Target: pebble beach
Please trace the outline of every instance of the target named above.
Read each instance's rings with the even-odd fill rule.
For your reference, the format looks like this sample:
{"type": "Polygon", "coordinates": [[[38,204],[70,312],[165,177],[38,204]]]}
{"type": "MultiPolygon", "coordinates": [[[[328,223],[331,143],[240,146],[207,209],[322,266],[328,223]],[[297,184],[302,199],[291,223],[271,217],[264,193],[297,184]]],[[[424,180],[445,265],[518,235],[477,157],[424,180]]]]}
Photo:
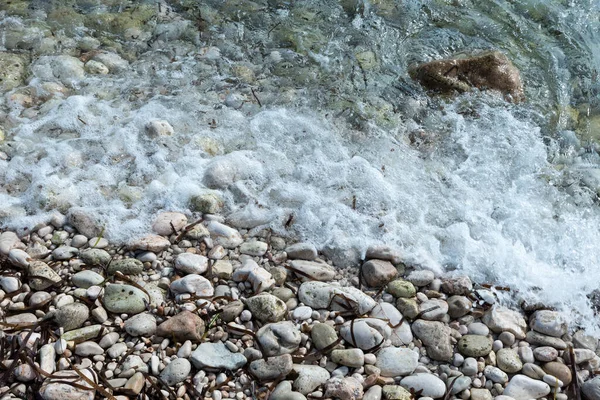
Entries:
{"type": "Polygon", "coordinates": [[[309,243],[294,243],[265,230],[252,235],[224,224],[222,216],[205,214],[190,222],[185,214],[164,211],[153,223],[153,233],[118,248],[102,237],[88,237],[79,232],[94,229],[84,217],[70,218],[57,214],[51,222],[22,237],[6,230],[0,236],[2,271],[0,279],[1,347],[0,399],[40,397],[47,400],[111,398],[116,399],[333,399],[372,400],[449,399],[504,400],[600,398],[600,378],[593,377],[600,366],[598,339],[566,325],[561,314],[539,305],[508,309],[495,299],[499,289],[460,275],[445,276],[404,264],[402,251],[385,245],[369,248],[361,267],[334,267],[309,243]]]}

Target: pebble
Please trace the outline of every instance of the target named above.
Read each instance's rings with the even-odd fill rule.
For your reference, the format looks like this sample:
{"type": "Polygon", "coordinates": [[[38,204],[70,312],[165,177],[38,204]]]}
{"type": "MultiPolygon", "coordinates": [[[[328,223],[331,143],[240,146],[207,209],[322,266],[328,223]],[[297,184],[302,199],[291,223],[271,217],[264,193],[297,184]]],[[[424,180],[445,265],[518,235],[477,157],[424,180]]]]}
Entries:
{"type": "Polygon", "coordinates": [[[458,343],[458,351],[463,355],[469,357],[485,357],[491,352],[492,348],[492,339],[488,337],[476,335],[465,335],[461,337],[458,343]]]}
{"type": "Polygon", "coordinates": [[[170,291],[175,294],[194,294],[201,297],[211,297],[214,293],[214,289],[211,282],[202,276],[195,274],[189,274],[182,278],[177,280],[173,281],[170,286],[170,291]]]}
{"type": "Polygon", "coordinates": [[[489,365],[485,367],[484,372],[485,377],[496,383],[500,383],[502,384],[507,383],[509,379],[507,374],[499,368],[489,365]]]}
{"type": "Polygon", "coordinates": [[[285,248],[285,253],[286,251],[288,259],[300,259],[310,261],[317,259],[318,253],[316,247],[310,243],[303,242],[291,245],[285,248]]]}
{"type": "MultiPolygon", "coordinates": [[[[180,231],[184,228],[188,221],[186,216],[184,214],[176,212],[161,212],[156,218],[152,226],[153,231],[157,233],[158,235],[167,236],[180,231]]],[[[150,126],[149,131],[157,124],[158,124],[162,121],[152,121],[149,126],[150,126]]]]}
{"type": "Polygon", "coordinates": [[[249,372],[261,382],[270,381],[274,381],[289,374],[292,368],[293,363],[291,354],[285,354],[278,356],[270,357],[266,359],[260,359],[252,361],[249,366],[249,372]]]}
{"type": "Polygon", "coordinates": [[[522,400],[537,399],[545,396],[550,393],[550,386],[546,383],[539,380],[535,380],[525,375],[515,375],[510,380],[503,393],[504,396],[509,396],[517,400],[522,400]]]}
{"type": "Polygon", "coordinates": [[[61,282],[63,280],[58,273],[57,273],[44,262],[40,261],[32,261],[28,267],[29,281],[29,285],[31,289],[36,290],[43,290],[48,288],[61,282]]]}
{"type": "MultiPolygon", "coordinates": [[[[118,271],[122,273],[127,276],[138,275],[143,272],[144,268],[142,260],[131,258],[124,258],[126,259],[116,260],[111,262],[107,269],[107,275],[114,275],[118,271]]],[[[147,253],[154,255],[155,258],[154,253],[147,253]]]]}
{"type": "Polygon", "coordinates": [[[106,350],[106,354],[112,359],[116,359],[127,352],[127,345],[123,342],[118,342],[120,343],[116,343],[111,346],[106,350]]]}
{"type": "Polygon", "coordinates": [[[86,326],[66,332],[60,337],[68,342],[71,341],[77,343],[94,338],[98,336],[102,329],[102,325],[89,325],[91,326],[86,326]]]}
{"type": "Polygon", "coordinates": [[[477,322],[475,322],[468,325],[468,330],[469,334],[484,336],[487,336],[489,333],[489,329],[485,324],[477,322]]]}
{"type": "Polygon", "coordinates": [[[466,315],[471,311],[472,307],[472,303],[467,297],[463,296],[452,296],[447,300],[448,306],[448,313],[452,319],[456,319],[462,317],[466,315]]]}
{"type": "Polygon", "coordinates": [[[420,304],[419,309],[422,319],[431,321],[442,320],[448,312],[448,305],[445,300],[437,299],[432,299],[424,301],[420,304]]]}
{"type": "Polygon", "coordinates": [[[105,349],[108,348],[114,344],[118,341],[120,336],[118,332],[110,332],[108,333],[102,337],[99,343],[100,346],[105,349]]]}
{"type": "Polygon", "coordinates": [[[215,243],[215,244],[220,245],[227,249],[232,249],[240,245],[244,241],[240,234],[236,229],[229,227],[216,221],[210,221],[206,226],[209,232],[215,243]]]}
{"type": "Polygon", "coordinates": [[[331,360],[335,363],[350,367],[357,368],[363,366],[365,362],[363,350],[359,349],[336,349],[331,352],[331,360]]]}
{"type": "Polygon", "coordinates": [[[554,349],[553,347],[545,346],[541,346],[534,349],[533,352],[535,359],[542,362],[547,362],[554,361],[558,356],[558,350],[554,349]]]}
{"type": "Polygon", "coordinates": [[[105,280],[103,276],[93,271],[89,270],[86,270],[75,273],[71,278],[71,282],[76,286],[80,288],[84,288],[86,289],[92,286],[96,285],[100,285],[105,280]]]}
{"type": "Polygon", "coordinates": [[[183,358],[177,358],[173,360],[164,368],[159,377],[166,383],[171,386],[173,386],[176,384],[185,380],[191,371],[191,363],[187,359],[183,358]]]}
{"type": "Polygon", "coordinates": [[[326,382],[331,376],[329,372],[324,368],[314,365],[306,365],[294,364],[292,368],[293,370],[298,376],[293,383],[293,388],[301,394],[306,395],[314,391],[318,387],[326,382]]]}
{"type": "Polygon", "coordinates": [[[433,272],[428,270],[417,270],[411,272],[405,279],[410,282],[414,285],[420,287],[426,286],[430,284],[434,280],[435,276],[433,272]]]}
{"type": "Polygon", "coordinates": [[[56,323],[66,331],[70,331],[81,327],[86,322],[90,315],[89,308],[85,305],[81,303],[71,303],[63,306],[57,309],[52,315],[56,323]]]}
{"type": "Polygon", "coordinates": [[[317,350],[321,350],[333,344],[338,338],[337,332],[331,325],[324,323],[318,323],[313,326],[311,332],[311,339],[314,345],[317,350]]]}
{"type": "Polygon", "coordinates": [[[320,281],[325,282],[333,280],[336,274],[335,269],[329,265],[323,262],[318,262],[302,260],[291,260],[289,263],[292,271],[299,271],[298,277],[303,281],[320,281]]]}
{"type": "Polygon", "coordinates": [[[151,234],[144,237],[134,240],[130,245],[130,250],[138,250],[149,251],[159,253],[167,249],[170,245],[169,240],[161,236],[151,234]]]}
{"type": "Polygon", "coordinates": [[[419,355],[415,352],[409,349],[392,347],[387,347],[380,350],[377,356],[376,366],[381,370],[381,375],[387,377],[392,377],[409,375],[414,371],[418,364],[419,355]]]}
{"type": "Polygon", "coordinates": [[[190,359],[193,364],[196,368],[207,368],[222,369],[235,370],[245,365],[247,361],[243,355],[239,353],[232,353],[221,341],[216,343],[203,343],[198,346],[195,351],[191,354],[190,359]]]}
{"type": "Polygon", "coordinates": [[[265,269],[261,267],[254,261],[250,259],[243,260],[242,266],[234,271],[231,278],[236,282],[249,282],[253,289],[254,293],[260,293],[269,289],[275,284],[275,281],[270,273],[265,269]]]}
{"type": "Polygon", "coordinates": [[[558,350],[563,350],[567,348],[566,343],[562,339],[555,337],[546,335],[533,331],[529,331],[526,335],[526,339],[528,343],[538,346],[549,346],[554,348],[558,350]]]}
{"type": "Polygon", "coordinates": [[[537,310],[532,316],[530,322],[530,328],[545,335],[556,337],[560,337],[566,333],[567,329],[566,323],[565,323],[563,318],[559,312],[548,310],[537,310]]]}
{"type": "Polygon", "coordinates": [[[109,311],[118,314],[138,314],[146,309],[146,305],[149,301],[148,296],[142,291],[134,286],[121,284],[110,284],[105,287],[102,302],[105,308],[109,311]]]}
{"type": "Polygon", "coordinates": [[[377,318],[359,318],[344,323],[340,330],[340,334],[344,340],[353,346],[366,350],[374,348],[390,337],[391,333],[391,329],[386,321],[384,321],[377,318]]]}
{"type": "Polygon", "coordinates": [[[387,292],[391,294],[395,297],[408,298],[413,298],[416,294],[416,289],[414,285],[410,282],[403,279],[396,279],[389,283],[387,287],[387,292]]]}
{"type": "Polygon", "coordinates": [[[401,385],[409,390],[413,389],[415,391],[422,391],[420,396],[427,396],[435,399],[443,397],[446,391],[446,386],[440,378],[432,374],[426,373],[416,373],[416,374],[403,378],[400,382],[401,385]]]}
{"type": "Polygon", "coordinates": [[[145,379],[144,375],[140,372],[136,372],[129,378],[123,388],[129,391],[135,395],[138,395],[141,391],[145,383],[145,379]]]}
{"type": "Polygon", "coordinates": [[[133,316],[125,321],[124,326],[125,331],[130,335],[135,337],[138,336],[143,336],[148,337],[154,335],[157,329],[157,325],[155,317],[151,314],[147,313],[143,313],[133,316]]]}
{"type": "Polygon", "coordinates": [[[491,309],[486,312],[482,318],[482,322],[490,328],[493,332],[498,333],[506,331],[511,333],[518,339],[525,339],[525,333],[527,328],[527,324],[523,316],[518,312],[502,306],[494,305],[491,309]]]}
{"type": "Polygon", "coordinates": [[[95,342],[90,341],[86,341],[76,345],[75,350],[75,354],[80,356],[85,357],[92,355],[96,355],[103,354],[104,350],[95,342]]]}
{"type": "Polygon", "coordinates": [[[188,274],[202,274],[207,271],[208,267],[208,259],[201,255],[189,253],[182,253],[176,256],[175,263],[175,268],[179,270],[188,274]]]}
{"type": "MultiPolygon", "coordinates": [[[[45,380],[40,389],[39,393],[44,400],[92,400],[95,398],[96,392],[91,386],[90,384],[80,378],[78,374],[74,371],[66,370],[68,371],[58,371],[54,373],[53,377],[45,380]],[[64,382],[68,382],[70,380],[75,381],[87,389],[76,387],[64,382]]],[[[90,380],[96,382],[96,376],[91,370],[85,369],[80,371],[90,380]]]]}
{"type": "Polygon", "coordinates": [[[336,311],[346,311],[340,304],[345,304],[345,299],[339,295],[345,296],[351,304],[355,304],[358,314],[365,314],[372,310],[377,304],[372,298],[356,288],[350,287],[341,287],[323,282],[311,281],[302,283],[298,291],[298,299],[306,305],[314,309],[326,309],[336,311]]]}
{"type": "Polygon", "coordinates": [[[292,318],[296,320],[302,321],[310,319],[312,316],[313,312],[312,308],[311,308],[307,306],[301,306],[296,308],[295,308],[293,312],[292,313],[292,318]]]}
{"type": "Polygon", "coordinates": [[[277,322],[283,319],[286,315],[288,310],[285,302],[273,295],[268,293],[262,293],[246,299],[246,305],[254,317],[260,321],[265,323],[270,322],[277,322]]]}
{"type": "Polygon", "coordinates": [[[205,331],[205,322],[196,314],[186,310],[181,312],[175,316],[168,319],[160,324],[157,329],[156,335],[160,337],[172,337],[176,340],[182,342],[189,340],[193,342],[200,342],[205,331]]]}
{"type": "Polygon", "coordinates": [[[376,288],[384,286],[394,279],[399,273],[392,263],[388,261],[372,259],[362,264],[361,271],[361,276],[367,286],[376,288]]]}
{"type": "Polygon", "coordinates": [[[91,249],[86,249],[80,252],[79,256],[86,265],[91,266],[106,266],[111,261],[111,257],[109,253],[104,250],[96,248],[89,248],[91,249]]]}
{"type": "Polygon", "coordinates": [[[569,385],[572,380],[572,374],[568,366],[559,362],[552,361],[547,363],[542,366],[543,370],[547,373],[554,376],[564,383],[564,385],[569,385]]]}
{"type": "Polygon", "coordinates": [[[359,400],[363,398],[363,388],[361,383],[356,379],[352,377],[340,378],[342,377],[335,377],[328,380],[325,384],[325,396],[331,398],[336,398],[352,400],[359,400]]]}
{"type": "Polygon", "coordinates": [[[240,253],[252,256],[263,256],[267,252],[268,248],[268,244],[264,242],[257,240],[251,240],[241,244],[239,248],[240,253]]]}
{"type": "Polygon", "coordinates": [[[522,369],[523,365],[521,361],[519,356],[515,350],[503,348],[499,350],[496,354],[497,366],[506,373],[513,374],[518,372],[522,369]]]}
{"type": "Polygon", "coordinates": [[[442,361],[449,361],[452,359],[454,352],[454,347],[452,343],[450,334],[451,332],[450,328],[441,322],[433,321],[419,320],[413,321],[412,328],[414,333],[426,346],[428,356],[435,360],[442,361]]]}
{"type": "Polygon", "coordinates": [[[581,387],[582,391],[586,397],[586,398],[595,400],[600,399],[600,376],[597,376],[592,379],[582,384],[581,387]]]}
{"type": "Polygon", "coordinates": [[[300,332],[292,322],[288,321],[284,321],[280,322],[266,324],[257,331],[256,335],[263,351],[268,356],[272,356],[284,354],[290,354],[297,350],[300,344],[301,340],[300,332]]]}
{"type": "Polygon", "coordinates": [[[387,400],[411,400],[414,398],[408,390],[403,387],[399,385],[383,385],[382,390],[383,398],[387,400]]]}

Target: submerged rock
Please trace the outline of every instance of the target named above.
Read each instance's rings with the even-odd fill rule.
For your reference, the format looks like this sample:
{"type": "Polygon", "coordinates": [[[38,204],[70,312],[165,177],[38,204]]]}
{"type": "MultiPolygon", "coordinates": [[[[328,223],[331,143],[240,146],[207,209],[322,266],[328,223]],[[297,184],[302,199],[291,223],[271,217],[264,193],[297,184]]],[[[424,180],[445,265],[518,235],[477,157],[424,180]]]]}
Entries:
{"type": "Polygon", "coordinates": [[[435,60],[418,66],[410,71],[411,76],[428,89],[443,93],[460,92],[466,92],[476,88],[482,90],[488,89],[498,91],[511,97],[512,101],[518,102],[524,100],[523,88],[518,70],[504,54],[494,51],[466,58],[458,59],[435,60]]]}

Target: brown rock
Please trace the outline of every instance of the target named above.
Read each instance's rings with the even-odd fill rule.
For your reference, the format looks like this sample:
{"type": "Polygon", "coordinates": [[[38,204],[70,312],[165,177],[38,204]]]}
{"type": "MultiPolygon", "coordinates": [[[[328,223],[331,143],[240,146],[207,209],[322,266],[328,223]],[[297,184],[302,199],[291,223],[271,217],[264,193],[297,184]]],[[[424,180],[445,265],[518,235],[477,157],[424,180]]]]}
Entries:
{"type": "Polygon", "coordinates": [[[462,92],[469,91],[474,88],[495,90],[511,97],[512,101],[518,102],[524,100],[523,89],[519,72],[509,59],[502,53],[495,51],[467,58],[438,60],[420,65],[410,71],[411,76],[428,89],[443,93],[462,92]]]}
{"type": "Polygon", "coordinates": [[[543,370],[547,373],[557,378],[562,381],[565,386],[570,385],[572,378],[572,374],[568,366],[559,362],[549,362],[543,365],[543,370]]]}
{"type": "Polygon", "coordinates": [[[188,340],[199,342],[201,339],[205,331],[205,325],[203,320],[197,315],[188,311],[182,311],[177,315],[160,324],[157,329],[157,336],[168,338],[172,337],[181,342],[188,340]]]}
{"type": "Polygon", "coordinates": [[[397,276],[398,272],[394,265],[388,261],[378,260],[369,260],[362,265],[361,274],[367,286],[372,287],[382,287],[388,283],[397,276]]]}

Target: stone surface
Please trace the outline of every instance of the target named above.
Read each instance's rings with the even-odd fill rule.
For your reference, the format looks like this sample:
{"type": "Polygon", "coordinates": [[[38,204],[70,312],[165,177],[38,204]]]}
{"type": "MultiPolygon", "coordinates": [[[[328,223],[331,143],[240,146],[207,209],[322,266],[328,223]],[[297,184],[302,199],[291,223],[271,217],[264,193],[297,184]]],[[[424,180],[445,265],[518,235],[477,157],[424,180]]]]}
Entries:
{"type": "Polygon", "coordinates": [[[175,294],[193,294],[197,296],[207,298],[213,296],[214,293],[214,289],[210,281],[202,276],[195,274],[189,274],[182,278],[177,280],[173,281],[170,286],[170,290],[175,294]]]}
{"type": "Polygon", "coordinates": [[[358,368],[364,365],[364,352],[360,349],[336,349],[331,352],[330,356],[332,361],[338,364],[354,368],[358,368]]]}
{"type": "Polygon", "coordinates": [[[140,250],[149,251],[157,253],[162,251],[168,248],[170,244],[169,240],[161,236],[151,234],[144,237],[134,240],[130,245],[131,250],[140,250]]]}
{"type": "Polygon", "coordinates": [[[160,235],[164,236],[168,236],[172,234],[180,231],[184,228],[187,223],[187,217],[183,214],[176,212],[161,212],[157,217],[155,221],[152,226],[153,231],[160,235]]]}
{"type": "Polygon", "coordinates": [[[497,366],[503,371],[507,373],[512,374],[519,372],[522,368],[523,364],[517,352],[512,349],[504,348],[496,351],[497,366]]]}
{"type": "Polygon", "coordinates": [[[582,384],[581,387],[583,393],[587,399],[592,400],[596,400],[600,399],[600,376],[597,376],[592,379],[582,384]]]}
{"type": "Polygon", "coordinates": [[[403,279],[397,279],[390,282],[387,287],[387,292],[391,294],[395,297],[410,298],[416,296],[416,290],[413,284],[403,279]]]}
{"type": "Polygon", "coordinates": [[[443,397],[446,391],[446,387],[443,381],[435,375],[427,373],[416,373],[416,374],[403,378],[400,382],[401,385],[409,390],[412,389],[415,391],[421,391],[421,397],[427,396],[435,399],[443,397]]]}
{"type": "Polygon", "coordinates": [[[398,272],[392,263],[388,261],[378,260],[375,259],[364,262],[361,269],[361,276],[365,284],[370,287],[378,288],[387,284],[397,276],[398,272]]]}
{"type": "Polygon", "coordinates": [[[91,326],[86,326],[66,332],[60,337],[67,342],[72,341],[78,343],[91,339],[96,338],[100,333],[102,329],[102,325],[89,325],[91,326]]]}
{"type": "Polygon", "coordinates": [[[435,360],[442,361],[451,361],[453,354],[453,346],[450,335],[451,331],[449,327],[440,322],[434,321],[427,321],[419,319],[412,324],[413,333],[426,345],[428,356],[435,360]]]}
{"type": "Polygon", "coordinates": [[[518,70],[504,54],[495,51],[458,59],[437,60],[422,64],[410,70],[410,75],[428,89],[443,93],[462,92],[470,91],[474,88],[494,90],[509,96],[515,102],[524,101],[523,89],[518,70]]]}
{"type": "Polygon", "coordinates": [[[503,396],[509,396],[517,400],[524,400],[537,399],[545,396],[550,393],[550,386],[544,382],[530,378],[524,375],[516,375],[513,376],[503,392],[503,396]]]}
{"type": "Polygon", "coordinates": [[[325,396],[329,398],[335,398],[353,400],[359,400],[363,398],[363,388],[361,383],[356,379],[352,377],[348,377],[344,378],[340,377],[335,377],[328,380],[324,385],[325,391],[325,396]]]}
{"type": "Polygon", "coordinates": [[[194,342],[199,342],[201,339],[205,331],[205,322],[196,314],[186,310],[185,310],[161,323],[157,328],[156,335],[163,337],[173,338],[179,342],[183,342],[187,340],[194,342]]]}
{"type": "Polygon", "coordinates": [[[526,335],[526,341],[531,344],[538,346],[548,346],[556,348],[558,350],[563,350],[567,348],[566,343],[561,339],[556,337],[550,336],[545,335],[534,331],[529,331],[526,335]]]}
{"type": "Polygon", "coordinates": [[[157,329],[157,325],[155,317],[151,314],[147,313],[142,313],[131,317],[127,319],[124,324],[124,328],[127,333],[132,336],[139,336],[150,337],[155,333],[157,329]]]}
{"type": "Polygon", "coordinates": [[[313,326],[311,332],[311,338],[314,345],[316,349],[321,350],[333,344],[338,338],[337,333],[331,325],[323,323],[318,323],[313,326]]]}
{"type": "Polygon", "coordinates": [[[62,279],[57,272],[56,272],[43,261],[31,261],[27,267],[29,280],[29,286],[34,290],[44,290],[62,281],[62,279]]]}
{"type": "Polygon", "coordinates": [[[382,389],[383,398],[387,400],[413,400],[413,397],[410,392],[403,387],[399,385],[384,385],[382,389]]]}
{"type": "Polygon", "coordinates": [[[63,306],[57,309],[53,314],[54,319],[57,324],[64,329],[65,332],[73,330],[81,327],[89,317],[90,313],[88,307],[81,303],[71,303],[63,306]]]}
{"type": "Polygon", "coordinates": [[[387,347],[380,350],[377,356],[376,366],[381,370],[381,375],[388,377],[404,376],[412,373],[418,365],[418,359],[419,357],[417,353],[409,349],[392,347],[387,347]]]}
{"type": "Polygon", "coordinates": [[[306,365],[294,364],[292,369],[298,376],[293,383],[293,388],[300,393],[305,395],[310,393],[323,384],[330,378],[330,373],[324,368],[314,365],[306,365]]]}
{"type": "Polygon", "coordinates": [[[243,354],[231,352],[221,341],[216,343],[204,343],[200,344],[190,357],[191,361],[196,368],[222,369],[235,370],[245,365],[247,361],[243,354]]]}
{"type": "Polygon", "coordinates": [[[427,270],[417,270],[409,273],[409,274],[405,279],[410,282],[414,285],[420,287],[426,286],[430,284],[433,280],[435,278],[435,274],[431,271],[427,270]]]}
{"type": "Polygon", "coordinates": [[[111,262],[107,269],[107,274],[114,275],[118,271],[122,273],[127,276],[138,275],[142,273],[144,269],[142,261],[132,258],[126,258],[119,260],[115,260],[111,262]]]}
{"type": "Polygon", "coordinates": [[[297,243],[289,246],[285,248],[285,252],[286,252],[289,259],[300,259],[304,260],[311,261],[317,258],[318,254],[316,247],[312,244],[303,242],[301,243],[297,243]]]}
{"type": "MultiPolygon", "coordinates": [[[[89,383],[82,379],[75,371],[66,370],[64,371],[57,371],[51,379],[46,379],[40,389],[39,393],[44,400],[92,400],[95,398],[96,392],[89,383]],[[63,382],[67,382],[71,381],[89,389],[79,388],[63,382]]],[[[93,382],[98,382],[95,373],[88,369],[84,369],[80,372],[93,382]]]]}
{"type": "Polygon", "coordinates": [[[109,253],[104,250],[96,248],[91,248],[83,250],[79,254],[79,256],[86,265],[91,266],[103,266],[107,265],[111,261],[111,257],[109,253]]]}
{"type": "Polygon", "coordinates": [[[232,279],[237,282],[243,282],[247,281],[250,282],[255,293],[260,293],[269,289],[275,284],[275,281],[270,273],[265,269],[261,267],[254,261],[250,259],[243,260],[242,266],[235,270],[232,275],[232,279]]]}
{"type": "Polygon", "coordinates": [[[208,267],[208,259],[202,255],[190,253],[182,253],[176,256],[175,263],[175,268],[180,271],[190,274],[202,274],[207,271],[208,267]]]}
{"type": "Polygon", "coordinates": [[[110,284],[105,287],[102,303],[107,310],[114,313],[138,314],[146,309],[146,304],[149,303],[149,298],[144,292],[134,286],[121,284],[110,284]]]}
{"type": "Polygon", "coordinates": [[[344,340],[353,346],[366,350],[372,349],[382,344],[384,340],[389,338],[392,332],[388,323],[377,318],[358,318],[344,323],[340,330],[340,334],[344,340]]]}
{"type": "Polygon", "coordinates": [[[86,270],[75,273],[71,278],[71,282],[76,286],[80,288],[84,288],[86,289],[92,286],[99,285],[105,280],[103,276],[91,270],[86,270]]]}
{"type": "Polygon", "coordinates": [[[461,354],[465,356],[472,357],[484,357],[488,355],[492,349],[492,339],[487,337],[476,335],[465,335],[461,337],[458,343],[458,349],[461,354]]]}
{"type": "Polygon", "coordinates": [[[268,381],[274,381],[287,375],[292,369],[293,362],[292,360],[292,356],[288,354],[278,356],[270,357],[266,359],[260,359],[251,362],[249,366],[249,372],[261,382],[268,381]]]}
{"type": "Polygon", "coordinates": [[[301,260],[291,260],[289,263],[292,271],[299,271],[297,274],[299,279],[303,281],[313,281],[315,280],[325,282],[333,280],[335,276],[336,272],[334,268],[324,262],[320,262],[301,260]]]}
{"type": "Polygon", "coordinates": [[[301,339],[300,332],[291,321],[283,321],[281,322],[267,324],[258,330],[256,334],[264,355],[271,356],[293,353],[299,347],[301,339]]]}
{"type": "Polygon", "coordinates": [[[160,378],[169,385],[173,386],[174,385],[185,380],[191,371],[191,363],[187,359],[183,358],[176,358],[169,363],[163,370],[160,374],[160,378]]]}
{"type": "Polygon", "coordinates": [[[282,300],[268,293],[262,293],[246,299],[246,305],[252,313],[252,315],[260,321],[265,323],[272,322],[277,322],[283,319],[287,313],[287,306],[282,300]]]}
{"type": "Polygon", "coordinates": [[[365,314],[372,310],[377,303],[372,298],[356,288],[350,287],[343,287],[337,286],[323,282],[316,282],[312,281],[302,283],[298,291],[298,298],[302,303],[315,309],[326,309],[336,311],[348,311],[348,308],[356,310],[358,314],[365,314]]]}
{"type": "Polygon", "coordinates": [[[410,325],[407,321],[403,320],[403,316],[392,304],[383,302],[378,304],[371,311],[369,316],[382,319],[388,321],[391,325],[391,333],[389,337],[393,346],[398,346],[407,345],[412,342],[413,337],[410,325]],[[403,324],[400,324],[401,320],[403,324]]]}
{"type": "Polygon", "coordinates": [[[564,385],[569,385],[572,380],[572,374],[568,366],[559,362],[552,361],[554,362],[549,362],[543,365],[543,370],[547,373],[557,378],[562,381],[564,385]]]}
{"type": "Polygon", "coordinates": [[[523,316],[518,312],[502,306],[494,305],[490,310],[485,313],[481,321],[486,324],[493,332],[498,333],[505,331],[511,332],[518,339],[524,339],[526,334],[527,324],[523,316]]]}
{"type": "Polygon", "coordinates": [[[473,289],[473,285],[470,278],[466,276],[459,276],[461,277],[447,278],[443,279],[441,286],[441,291],[450,295],[469,295],[473,289]]]}
{"type": "Polygon", "coordinates": [[[567,326],[562,316],[559,312],[547,310],[538,310],[532,316],[530,322],[530,328],[545,335],[556,337],[560,337],[565,334],[567,330],[567,326]]]}

